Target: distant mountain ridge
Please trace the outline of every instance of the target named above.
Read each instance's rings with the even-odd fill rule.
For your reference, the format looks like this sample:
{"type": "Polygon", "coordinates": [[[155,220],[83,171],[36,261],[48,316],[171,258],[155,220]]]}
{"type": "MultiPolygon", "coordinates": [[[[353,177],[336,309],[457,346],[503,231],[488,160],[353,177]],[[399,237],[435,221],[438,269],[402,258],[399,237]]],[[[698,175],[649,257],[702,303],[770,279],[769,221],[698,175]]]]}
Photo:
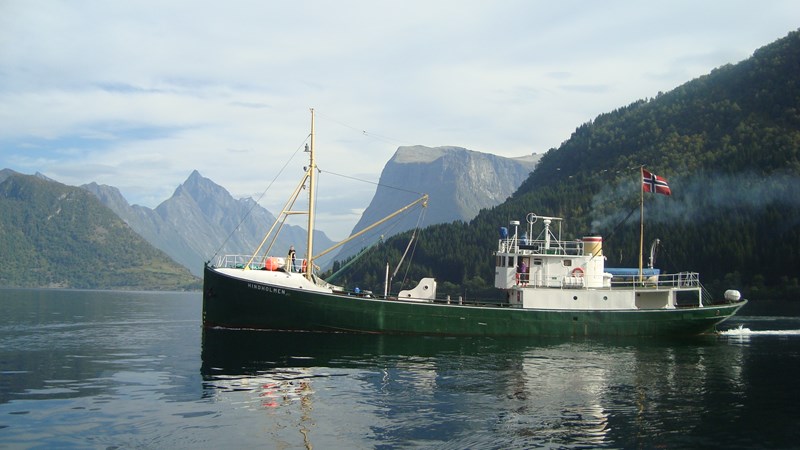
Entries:
{"type": "MultiPolygon", "coordinates": [[[[533,171],[540,156],[533,154],[518,158],[508,158],[453,146],[429,147],[417,145],[399,147],[383,169],[377,190],[372,200],[353,229],[353,234],[397,210],[417,198],[417,193],[427,193],[430,197],[423,225],[428,225],[471,220],[483,209],[492,207],[505,201],[533,171]]],[[[418,217],[409,214],[387,226],[369,232],[343,247],[335,259],[343,260],[378,240],[381,235],[387,237],[416,227],[418,217]]]]}
{"type": "MultiPolygon", "coordinates": [[[[275,221],[275,216],[251,199],[234,199],[228,191],[194,170],[184,182],[176,188],[172,196],[153,209],[129,203],[116,187],[91,183],[80,186],[121,219],[133,231],[196,276],[201,277],[203,263],[216,255],[249,253],[257,248],[270,224],[275,221]]],[[[500,157],[456,147],[400,147],[384,169],[380,185],[396,186],[406,190],[417,189],[428,192],[433,206],[427,213],[426,224],[465,220],[475,216],[480,209],[493,206],[508,197],[536,165],[537,154],[515,159],[500,157]]],[[[392,189],[380,187],[355,229],[369,224],[406,204],[405,198],[392,189]]],[[[306,230],[300,226],[285,225],[270,254],[282,255],[292,244],[300,255],[305,252],[306,230]]],[[[416,218],[407,217],[404,222],[396,223],[387,236],[416,226],[416,218]]],[[[327,248],[334,244],[322,231],[316,231],[314,239],[319,248],[327,248]]],[[[38,173],[29,177],[51,184],[68,187],[38,173]]],[[[0,171],[0,182],[18,174],[8,168],[0,171]]],[[[379,233],[387,233],[385,228],[365,237],[372,240],[379,233]]]]}
{"type": "Polygon", "coordinates": [[[82,189],[58,183],[40,175],[23,175],[10,170],[2,170],[0,174],[0,253],[5,258],[0,268],[0,286],[99,289],[153,289],[178,290],[199,288],[200,281],[139,235],[94,196],[82,189]]]}
{"type": "MultiPolygon", "coordinates": [[[[275,220],[275,216],[251,199],[234,199],[228,191],[194,170],[183,184],[178,186],[171,197],[152,209],[128,203],[115,187],[93,183],[81,186],[95,195],[147,240],[163,250],[198,276],[202,276],[203,264],[215,255],[248,253],[254,251],[262,240],[269,227],[275,220]]],[[[299,255],[305,251],[306,230],[297,225],[285,225],[271,253],[281,255],[288,251],[289,245],[294,245],[299,255]]],[[[314,240],[323,247],[332,245],[332,241],[322,231],[316,231],[314,240]]]]}

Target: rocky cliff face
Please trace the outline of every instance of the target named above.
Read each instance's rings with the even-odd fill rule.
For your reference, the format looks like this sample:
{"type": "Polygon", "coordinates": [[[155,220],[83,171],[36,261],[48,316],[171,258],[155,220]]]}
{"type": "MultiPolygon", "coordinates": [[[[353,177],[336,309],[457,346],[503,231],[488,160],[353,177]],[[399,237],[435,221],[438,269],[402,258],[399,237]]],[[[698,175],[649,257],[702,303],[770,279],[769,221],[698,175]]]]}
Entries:
{"type": "MultiPolygon", "coordinates": [[[[430,225],[461,220],[468,221],[475,217],[481,209],[492,207],[505,201],[529,175],[537,163],[539,155],[531,155],[520,158],[507,158],[457,147],[442,147],[409,146],[399,147],[392,159],[386,165],[381,175],[380,184],[370,204],[353,230],[357,232],[414,200],[418,193],[427,193],[430,198],[423,225],[430,225]]],[[[407,216],[381,229],[367,233],[353,242],[343,247],[336,259],[343,260],[379,239],[380,235],[388,236],[416,227],[418,217],[407,216]]]]}

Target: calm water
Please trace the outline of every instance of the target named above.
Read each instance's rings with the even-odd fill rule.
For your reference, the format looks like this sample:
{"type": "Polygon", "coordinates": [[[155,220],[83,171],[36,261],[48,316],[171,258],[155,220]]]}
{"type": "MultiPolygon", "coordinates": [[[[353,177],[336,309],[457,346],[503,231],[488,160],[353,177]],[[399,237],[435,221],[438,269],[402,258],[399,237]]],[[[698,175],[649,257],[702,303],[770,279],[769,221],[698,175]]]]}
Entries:
{"type": "Polygon", "coordinates": [[[721,328],[735,330],[721,335],[681,341],[633,340],[568,340],[529,342],[514,340],[425,338],[210,330],[203,334],[200,326],[201,298],[199,293],[137,293],[0,289],[0,448],[319,448],[630,448],[783,448],[800,446],[800,382],[800,318],[751,315],[761,304],[721,328]]]}

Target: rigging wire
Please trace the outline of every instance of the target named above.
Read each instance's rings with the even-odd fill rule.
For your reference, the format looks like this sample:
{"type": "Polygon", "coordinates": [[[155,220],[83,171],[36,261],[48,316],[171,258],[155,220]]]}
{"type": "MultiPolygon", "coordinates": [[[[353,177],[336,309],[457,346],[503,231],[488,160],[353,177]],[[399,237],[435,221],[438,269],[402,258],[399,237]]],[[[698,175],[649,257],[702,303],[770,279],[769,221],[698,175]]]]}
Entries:
{"type": "MultiPolygon", "coordinates": [[[[353,241],[351,241],[357,245],[366,245],[363,249],[354,256],[336,272],[327,278],[329,280],[339,275],[348,267],[357,261],[360,257],[365,255],[366,251],[386,240],[385,236],[391,236],[398,233],[393,230],[396,230],[400,224],[401,220],[401,216],[398,216],[393,219],[380,226],[375,229],[377,237],[373,239],[369,238],[369,235],[364,235],[353,241]]],[[[332,255],[329,258],[327,254],[323,259],[327,265],[327,263],[332,261],[332,260],[339,255],[332,255]]]]}
{"type": "MultiPolygon", "coordinates": [[[[313,219],[314,223],[312,223],[313,230],[316,230],[317,211],[319,203],[315,202],[314,204],[313,219]]],[[[307,259],[311,260],[313,267],[311,267],[311,273],[313,274],[315,268],[319,268],[314,262],[311,258],[312,256],[309,248],[306,247],[307,259]]],[[[315,198],[319,192],[320,179],[318,178],[314,186],[315,191],[313,194],[315,198]]],[[[318,166],[314,166],[317,170],[318,176],[322,174],[322,170],[319,170],[318,166]]],[[[311,210],[309,210],[309,214],[312,214],[311,210]]],[[[313,170],[314,168],[310,169],[313,170]]]]}
{"type": "Polygon", "coordinates": [[[348,268],[357,261],[364,255],[372,248],[383,241],[383,236],[381,235],[379,239],[365,247],[337,270],[337,271],[326,277],[326,281],[330,282],[337,278],[348,268]]]}
{"type": "MultiPolygon", "coordinates": [[[[381,187],[384,187],[396,190],[414,194],[419,196],[424,195],[423,193],[393,186],[363,179],[333,172],[327,170],[326,173],[344,178],[366,183],[381,187]]],[[[322,170],[319,171],[322,172],[322,170]]]]}
{"type": "MultiPolygon", "coordinates": [[[[418,237],[414,242],[408,264],[401,283],[401,286],[404,285],[408,278],[408,276],[411,266],[411,261],[413,261],[416,248],[417,248],[417,244],[420,240],[418,237]]],[[[422,209],[418,218],[414,233],[415,234],[419,231],[421,237],[422,230],[421,225],[423,221],[427,208],[422,208],[422,209]]],[[[413,240],[413,234],[412,237],[413,240]]]]}
{"type": "MultiPolygon", "coordinates": [[[[214,253],[211,259],[216,257],[249,216],[261,200],[292,161],[309,140],[311,134],[309,133],[286,162],[277,173],[273,179],[251,207],[214,253]]],[[[353,130],[364,136],[385,142],[411,145],[405,142],[396,139],[372,133],[345,123],[317,111],[317,115],[325,118],[342,126],[353,130]]],[[[419,192],[354,177],[334,172],[326,171],[329,174],[349,179],[395,190],[415,194],[420,196],[425,194],[419,192]]],[[[317,170],[319,174],[324,173],[317,165],[317,170]]],[[[318,190],[318,184],[314,189],[318,190]]],[[[419,228],[419,219],[417,226],[419,228]]],[[[425,210],[423,207],[423,215],[425,210]]],[[[414,248],[417,248],[415,243],[414,248]]]]}
{"type": "MultiPolygon", "coordinates": [[[[370,184],[380,187],[383,187],[421,196],[426,195],[422,193],[394,186],[366,180],[351,176],[323,170],[319,169],[320,173],[325,172],[332,175],[340,177],[370,184]]],[[[409,258],[409,263],[404,274],[401,284],[405,283],[410,269],[410,261],[413,260],[413,256],[417,245],[416,234],[419,230],[427,208],[422,208],[412,235],[411,241],[409,245],[414,244],[411,248],[411,258],[409,258]]],[[[337,274],[342,271],[345,267],[349,266],[353,261],[352,261],[339,270],[337,274]]],[[[363,251],[355,256],[359,257],[362,256],[367,251],[363,251]]],[[[396,223],[389,228],[391,229],[396,227],[399,222],[395,222],[396,223]]],[[[369,248],[378,243],[369,244],[369,248]]],[[[383,239],[383,234],[379,239],[379,240],[383,239]]],[[[395,271],[395,275],[399,267],[399,265],[395,271]]],[[[402,264],[402,259],[400,263],[402,264]]]]}
{"type": "Polygon", "coordinates": [[[406,142],[396,139],[372,133],[345,123],[317,111],[316,110],[317,115],[324,117],[331,121],[336,123],[342,126],[353,130],[364,136],[377,140],[389,143],[396,143],[408,145],[412,145],[410,143],[406,142]]]}
{"type": "Polygon", "coordinates": [[[291,161],[295,158],[300,151],[301,148],[304,148],[304,144],[310,139],[310,132],[286,162],[276,174],[272,181],[268,185],[255,202],[245,214],[239,222],[214,253],[211,259],[215,258],[245,221],[256,207],[264,196],[288,166],[291,161]]]}

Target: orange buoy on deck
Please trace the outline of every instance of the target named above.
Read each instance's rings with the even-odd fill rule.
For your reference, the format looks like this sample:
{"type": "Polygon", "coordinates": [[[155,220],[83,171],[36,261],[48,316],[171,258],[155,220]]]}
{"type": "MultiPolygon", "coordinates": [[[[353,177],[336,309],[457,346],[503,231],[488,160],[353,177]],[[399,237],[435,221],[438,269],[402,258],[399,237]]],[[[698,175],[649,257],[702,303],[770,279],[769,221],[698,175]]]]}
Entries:
{"type": "Polygon", "coordinates": [[[264,265],[264,269],[270,271],[277,271],[283,267],[283,262],[281,258],[275,257],[268,257],[265,261],[264,265]]]}

